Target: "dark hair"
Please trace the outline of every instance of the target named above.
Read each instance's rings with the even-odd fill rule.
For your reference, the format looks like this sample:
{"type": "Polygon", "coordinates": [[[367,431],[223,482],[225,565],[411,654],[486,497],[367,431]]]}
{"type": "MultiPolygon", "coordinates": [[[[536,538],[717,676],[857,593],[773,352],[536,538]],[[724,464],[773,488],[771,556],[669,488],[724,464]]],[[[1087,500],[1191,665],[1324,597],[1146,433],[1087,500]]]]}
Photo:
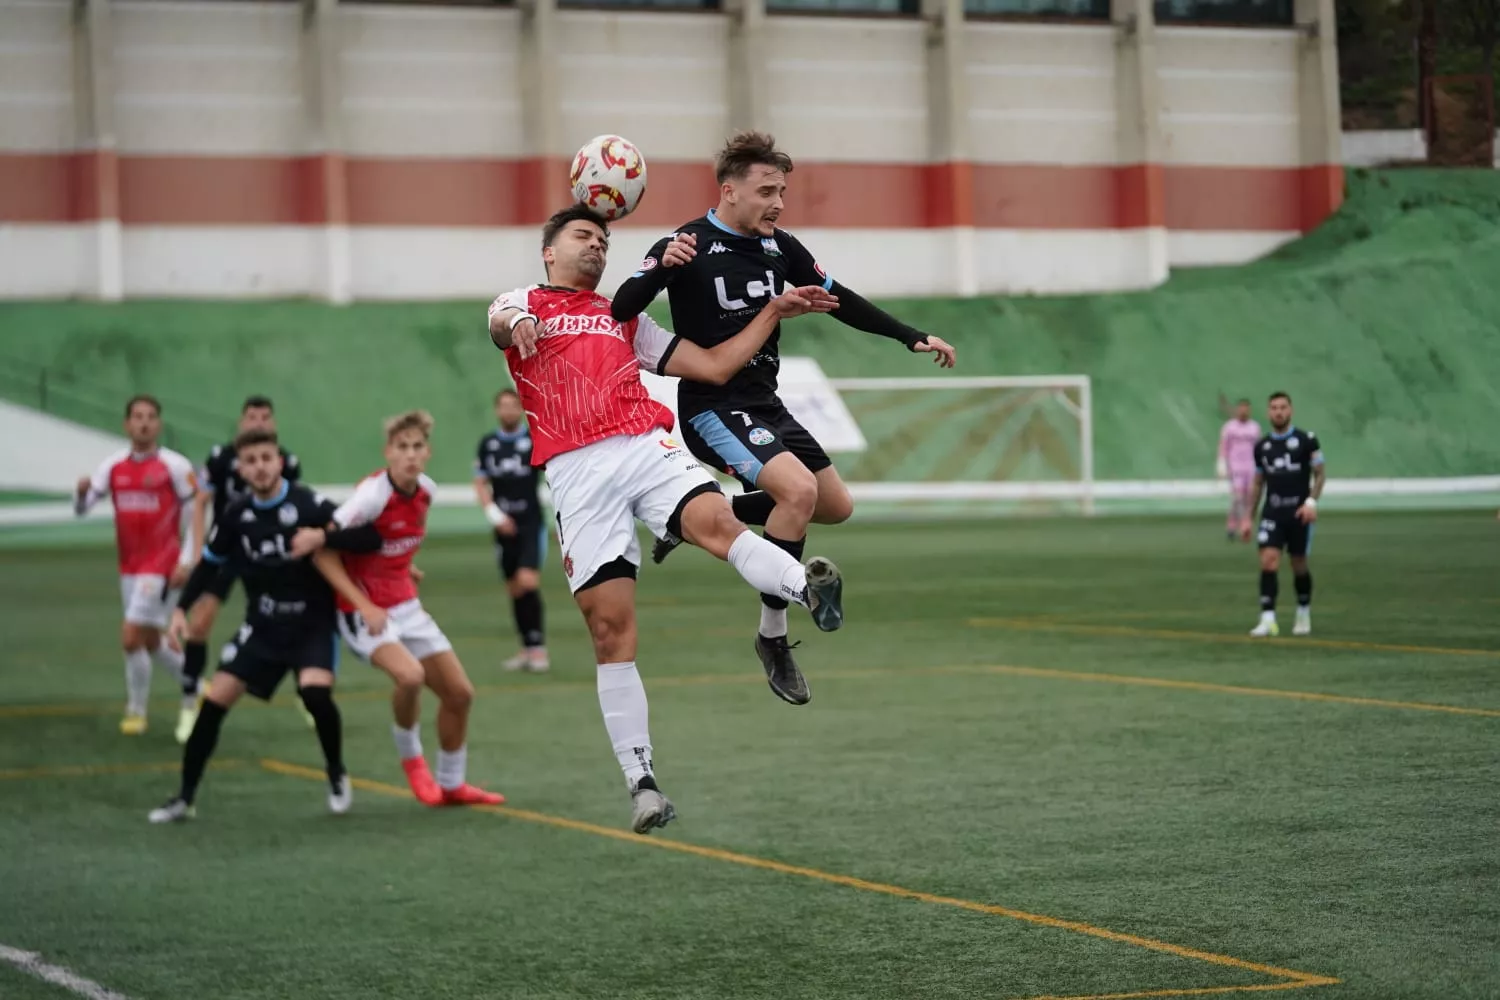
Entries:
{"type": "Polygon", "coordinates": [[[717,155],[715,162],[716,180],[720,184],[730,179],[743,179],[751,167],[758,164],[772,167],[784,173],[793,172],[793,162],[789,155],[776,149],[775,137],[766,132],[752,131],[740,131],[731,137],[717,155]]]}
{"type": "Polygon", "coordinates": [[[1285,399],[1290,404],[1292,401],[1290,395],[1283,391],[1278,391],[1272,393],[1268,398],[1268,402],[1274,401],[1277,399],[1285,399]]]}
{"type": "Polygon", "coordinates": [[[252,428],[238,434],[234,441],[234,447],[237,452],[247,447],[263,444],[278,445],[278,438],[275,432],[265,428],[252,428]]]}
{"type": "Polygon", "coordinates": [[[157,416],[160,417],[162,410],[161,402],[151,394],[136,394],[127,401],[124,411],[124,415],[128,420],[135,405],[139,403],[144,403],[150,405],[155,411],[157,416]]]}
{"type": "Polygon", "coordinates": [[[606,221],[582,204],[578,203],[555,213],[547,220],[542,229],[542,248],[550,247],[554,244],[559,233],[571,222],[582,221],[591,223],[599,227],[607,240],[609,236],[609,230],[606,221]]]}
{"type": "Polygon", "coordinates": [[[501,399],[507,397],[514,397],[519,401],[519,395],[517,391],[510,388],[506,388],[497,392],[494,398],[494,403],[498,404],[501,399]]]}
{"type": "Polygon", "coordinates": [[[1251,403],[1250,399],[1241,397],[1237,402],[1237,405],[1250,405],[1251,403]]]}
{"type": "Polygon", "coordinates": [[[266,409],[274,412],[272,400],[266,396],[257,394],[247,397],[242,405],[242,414],[249,409],[266,409]]]}

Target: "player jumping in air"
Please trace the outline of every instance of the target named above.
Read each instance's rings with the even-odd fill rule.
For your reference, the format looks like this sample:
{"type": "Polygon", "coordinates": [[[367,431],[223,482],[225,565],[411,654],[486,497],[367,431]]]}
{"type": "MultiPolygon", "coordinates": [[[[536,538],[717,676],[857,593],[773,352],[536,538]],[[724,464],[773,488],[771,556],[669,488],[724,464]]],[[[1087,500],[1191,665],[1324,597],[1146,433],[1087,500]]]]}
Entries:
{"type": "MultiPolygon", "coordinates": [[[[914,352],[931,352],[942,367],[953,367],[955,350],[943,340],[907,326],[832,279],[793,235],[777,227],[792,161],[764,132],[743,132],[733,136],[717,156],[716,173],[721,195],[718,207],[657,242],[615,295],[611,314],[621,322],[638,316],[663,288],[668,289],[673,325],[680,337],[709,349],[742,331],[759,314],[764,303],[788,287],[810,285],[830,290],[840,302],[835,318],[856,329],[892,339],[914,352]]],[[[790,414],[777,396],[780,333],[776,330],[745,367],[722,385],[688,376],[677,386],[682,438],[700,462],[736,476],[749,492],[735,498],[732,507],[740,521],[764,527],[764,539],[800,561],[809,522],[832,524],[847,520],[854,507],[849,492],[822,447],[790,414]]],[[[787,639],[786,601],[776,594],[764,594],[755,647],[774,693],[792,704],[806,704],[811,695],[787,639]]],[[[681,540],[675,533],[661,537],[652,554],[659,563],[681,540]]]]}
{"type": "Polygon", "coordinates": [[[154,397],[139,394],[126,402],[124,427],[131,446],[107,457],[90,477],[78,479],[73,508],[80,517],[107,495],[113,500],[122,600],[124,607],[121,642],[124,651],[127,700],[119,730],[126,735],[139,735],[145,732],[153,660],[184,686],[181,713],[190,720],[196,709],[197,687],[183,680],[183,655],[162,640],[176,596],[189,575],[192,552],[202,544],[201,527],[195,531],[187,548],[183,547],[182,534],[185,506],[197,493],[196,477],[189,459],[174,451],[160,447],[161,405],[154,397]]]}
{"type": "MultiPolygon", "coordinates": [[[[214,524],[219,523],[228,504],[248,492],[246,483],[239,473],[234,443],[230,442],[213,447],[203,467],[202,488],[195,499],[193,514],[194,538],[202,539],[206,535],[208,510],[211,506],[214,524]]],[[[219,574],[189,613],[189,632],[184,648],[184,696],[197,691],[207,662],[207,643],[218,613],[237,579],[233,574],[219,574]]],[[[244,400],[236,434],[261,427],[274,433],[276,429],[273,403],[267,396],[253,395],[244,400]]],[[[300,481],[301,469],[297,456],[279,448],[283,463],[282,478],[290,482],[300,481]]],[[[179,743],[186,742],[195,721],[196,708],[191,712],[184,710],[180,716],[176,735],[179,743]]],[[[198,551],[196,547],[193,552],[196,561],[198,551]]]]}
{"type": "MultiPolygon", "coordinates": [[[[227,505],[183,592],[169,628],[174,642],[181,643],[189,633],[187,613],[220,573],[234,573],[244,579],[247,617],[223,651],[185,748],[179,792],[148,816],[152,823],[176,822],[191,817],[196,793],[227,713],[245,692],[268,701],[286,673],[295,672],[301,699],[314,719],[329,782],[328,806],[336,815],[349,811],[352,789],[342,761],[341,717],[332,696],[337,650],[333,592],[310,561],[292,555],[292,542],[300,528],[327,525],[335,512],[334,505],[300,484],[288,483],[282,476],[282,460],[275,433],[260,427],[240,434],[234,443],[239,472],[250,490],[227,505]]],[[[330,533],[325,541],[330,547],[377,548],[380,540],[372,530],[330,533]]]]}
{"type": "Polygon", "coordinates": [[[1256,470],[1255,447],[1261,436],[1259,424],[1250,418],[1250,400],[1242,399],[1237,402],[1234,416],[1225,423],[1221,429],[1216,467],[1217,475],[1229,479],[1231,500],[1226,522],[1226,534],[1231,541],[1248,536],[1254,511],[1254,500],[1250,494],[1256,470]]]}
{"type": "Polygon", "coordinates": [[[636,664],[635,579],[641,556],[634,521],[642,521],[659,537],[669,532],[729,562],[754,588],[809,608],[819,629],[832,632],[842,624],[841,579],[836,566],[824,559],[812,558],[805,569],[787,552],[750,532],[734,515],[714,478],[669,435],[674,421],[671,411],[648,396],[638,369],[714,384],[731,379],[761,348],[781,318],[834,308],[838,302],[820,287],[790,288],[769,299],[745,330],[707,350],[673,335],[646,316],[620,321],[611,317],[609,300],[595,291],[606,264],[608,228],[580,205],[555,214],[542,229],[542,256],[548,281],[500,295],[489,308],[489,335],[504,354],[524,406],[533,443],[531,463],[545,468],[556,511],[563,569],[590,631],[596,654],[598,695],[605,725],[633,799],[632,828],[639,834],[668,823],[676,813],[654,780],[646,694],[636,664]]]}
{"type": "Polygon", "coordinates": [[[1310,607],[1313,585],[1308,563],[1318,502],[1326,480],[1323,451],[1316,435],[1292,425],[1292,401],[1285,392],[1270,395],[1267,414],[1272,431],[1255,445],[1256,470],[1251,493],[1252,510],[1264,485],[1265,495],[1257,539],[1259,544],[1261,619],[1249,635],[1260,637],[1279,635],[1275,612],[1281,549],[1290,554],[1298,605],[1292,634],[1305,636],[1311,632],[1310,607]]]}
{"type": "Polygon", "coordinates": [[[322,550],[331,532],[317,528],[303,529],[293,541],[293,555],[315,552],[314,562],[339,595],[339,629],[351,650],[392,677],[393,737],[413,795],[428,806],[503,803],[504,797],[466,784],[467,730],[474,689],[447,637],[420,603],[413,559],[424,538],[427,517],[436,486],[424,473],[430,454],[431,416],[424,411],[411,411],[385,421],[387,469],[362,480],[351,497],[332,514],[333,533],[372,527],[380,542],[374,551],[337,553],[322,550]],[[438,733],[440,746],[436,782],[427,765],[419,737],[420,693],[424,683],[439,696],[438,733]]]}
{"type": "Polygon", "coordinates": [[[521,647],[519,652],[502,664],[504,669],[544,672],[550,667],[545,645],[539,571],[546,552],[547,530],[538,495],[539,470],[530,464],[532,440],[524,424],[524,411],[518,393],[507,388],[496,395],[494,402],[498,427],[480,439],[475,466],[474,490],[479,504],[492,526],[497,563],[510,596],[521,647]]]}

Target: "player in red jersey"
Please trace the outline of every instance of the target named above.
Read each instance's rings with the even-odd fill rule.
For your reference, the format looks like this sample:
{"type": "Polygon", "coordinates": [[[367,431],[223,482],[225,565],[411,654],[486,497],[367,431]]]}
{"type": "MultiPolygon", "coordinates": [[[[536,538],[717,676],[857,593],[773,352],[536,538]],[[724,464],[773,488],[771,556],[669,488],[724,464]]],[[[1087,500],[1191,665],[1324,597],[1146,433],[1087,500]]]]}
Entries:
{"type": "Polygon", "coordinates": [[[336,530],[373,525],[382,540],[379,550],[366,553],[320,551],[327,533],[317,528],[300,531],[293,543],[294,555],[316,552],[314,562],[339,596],[339,629],[351,650],[387,673],[395,683],[392,699],[394,739],[413,794],[427,806],[501,804],[505,798],[466,783],[467,730],[474,689],[448,639],[420,603],[413,559],[422,542],[435,486],[424,471],[430,456],[431,416],[422,410],[391,417],[385,424],[387,469],[363,480],[333,516],[336,530]],[[419,738],[420,694],[424,682],[439,696],[437,777],[428,769],[419,738]]]}
{"type": "MultiPolygon", "coordinates": [[[[119,729],[128,736],[145,733],[152,660],[182,683],[183,655],[162,640],[179,592],[192,568],[193,557],[202,545],[201,533],[195,531],[188,548],[182,546],[183,517],[198,489],[192,463],[180,453],[157,446],[161,430],[161,405],[153,396],[137,394],[126,403],[124,428],[131,445],[105,458],[91,476],[78,479],[74,507],[80,517],[106,495],[113,500],[123,611],[122,637],[128,702],[119,729]]],[[[183,696],[181,712],[187,718],[196,714],[197,692],[183,696]]]]}
{"type": "Polygon", "coordinates": [[[741,333],[710,349],[674,337],[644,314],[621,323],[611,316],[609,300],[596,292],[608,250],[608,228],[580,205],[555,214],[543,228],[542,255],[548,281],[501,295],[489,308],[490,339],[503,350],[525,410],[533,443],[531,464],[545,467],[556,511],[563,569],[594,640],[599,698],[604,721],[633,799],[632,829],[643,834],[674,819],[675,811],[654,780],[646,694],[636,665],[635,578],[642,557],[634,522],[639,518],[659,537],[668,530],[731,564],[759,592],[778,595],[809,609],[818,627],[829,632],[842,625],[841,578],[831,561],[815,558],[806,566],[738,522],[714,478],[671,436],[673,412],[648,396],[638,369],[720,384],[749,363],[783,317],[836,308],[837,300],[819,286],[791,289],[771,301],[741,333]]]}

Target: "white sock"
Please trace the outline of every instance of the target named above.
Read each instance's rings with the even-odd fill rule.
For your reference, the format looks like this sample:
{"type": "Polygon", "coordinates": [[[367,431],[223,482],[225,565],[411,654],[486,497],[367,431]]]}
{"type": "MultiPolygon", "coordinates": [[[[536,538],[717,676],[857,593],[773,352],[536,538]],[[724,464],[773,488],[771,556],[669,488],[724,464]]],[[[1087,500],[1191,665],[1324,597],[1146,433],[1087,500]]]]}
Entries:
{"type": "MultiPolygon", "coordinates": [[[[184,653],[180,651],[172,649],[164,639],[150,654],[151,658],[155,664],[167,672],[180,687],[184,679],[183,675],[184,653]]],[[[190,708],[196,706],[196,694],[188,695],[184,694],[181,699],[181,705],[185,708],[190,708]]]]}
{"type": "Polygon", "coordinates": [[[143,649],[125,653],[125,671],[127,690],[127,715],[146,715],[151,681],[151,655],[143,649]]]}
{"type": "Polygon", "coordinates": [[[1274,610],[1264,610],[1261,614],[1261,618],[1262,622],[1276,622],[1276,615],[1274,610]]]}
{"type": "Polygon", "coordinates": [[[728,554],[728,561],[747,582],[758,591],[806,606],[806,577],[804,568],[787,552],[747,529],[733,543],[728,554]]]}
{"type": "Polygon", "coordinates": [[[759,635],[768,638],[784,637],[788,634],[787,612],[786,608],[773,609],[762,603],[760,611],[759,635]]]}
{"type": "Polygon", "coordinates": [[[628,785],[633,789],[636,783],[653,772],[648,722],[648,705],[645,691],[635,662],[599,664],[597,668],[597,690],[605,726],[628,785]]]}
{"type": "Polygon", "coordinates": [[[398,724],[392,723],[392,732],[395,744],[401,759],[405,760],[422,757],[423,753],[419,735],[420,723],[416,723],[409,729],[403,729],[398,724]]]}
{"type": "Polygon", "coordinates": [[[465,783],[467,754],[466,744],[452,752],[440,749],[437,758],[437,780],[440,787],[446,790],[457,789],[465,783]]]}

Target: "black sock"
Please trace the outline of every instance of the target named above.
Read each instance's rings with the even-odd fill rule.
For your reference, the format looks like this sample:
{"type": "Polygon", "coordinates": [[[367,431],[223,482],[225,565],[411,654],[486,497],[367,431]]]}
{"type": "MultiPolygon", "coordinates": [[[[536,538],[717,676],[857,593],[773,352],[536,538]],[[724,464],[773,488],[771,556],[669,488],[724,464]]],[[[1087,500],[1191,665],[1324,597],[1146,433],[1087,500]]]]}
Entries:
{"type": "MultiPolygon", "coordinates": [[[[767,532],[763,532],[763,537],[769,542],[791,555],[797,562],[801,563],[805,546],[805,537],[794,541],[788,541],[774,537],[767,532]]],[[[789,606],[787,601],[779,597],[762,594],[761,599],[764,606],[777,610],[785,609],[789,606]]]]}
{"type": "Polygon", "coordinates": [[[1294,575],[1294,586],[1296,591],[1298,607],[1310,607],[1313,585],[1312,578],[1310,572],[1299,575],[1294,575]]]}
{"type": "Polygon", "coordinates": [[[222,724],[228,710],[210,700],[204,700],[193,729],[185,746],[179,795],[186,803],[192,803],[207,764],[215,749],[222,724]]]}
{"type": "Polygon", "coordinates": [[[732,510],[739,521],[750,526],[764,526],[775,506],[775,500],[766,491],[751,491],[734,496],[731,501],[732,510]]]}
{"type": "Polygon", "coordinates": [[[545,645],[543,605],[539,591],[531,590],[513,598],[513,612],[518,633],[525,648],[538,648],[545,645]]]}
{"type": "Polygon", "coordinates": [[[1278,589],[1278,572],[1273,570],[1262,570],[1260,578],[1260,594],[1261,610],[1266,611],[1274,611],[1278,589]]]}
{"type": "Polygon", "coordinates": [[[323,686],[302,687],[299,692],[305,706],[314,719],[317,734],[324,754],[327,772],[330,781],[335,781],[345,773],[342,757],[341,718],[339,711],[332,698],[331,688],[323,686]]]}
{"type": "Polygon", "coordinates": [[[182,691],[186,695],[197,694],[199,682],[206,666],[207,654],[206,642],[197,641],[188,641],[184,646],[184,657],[182,691]]]}

